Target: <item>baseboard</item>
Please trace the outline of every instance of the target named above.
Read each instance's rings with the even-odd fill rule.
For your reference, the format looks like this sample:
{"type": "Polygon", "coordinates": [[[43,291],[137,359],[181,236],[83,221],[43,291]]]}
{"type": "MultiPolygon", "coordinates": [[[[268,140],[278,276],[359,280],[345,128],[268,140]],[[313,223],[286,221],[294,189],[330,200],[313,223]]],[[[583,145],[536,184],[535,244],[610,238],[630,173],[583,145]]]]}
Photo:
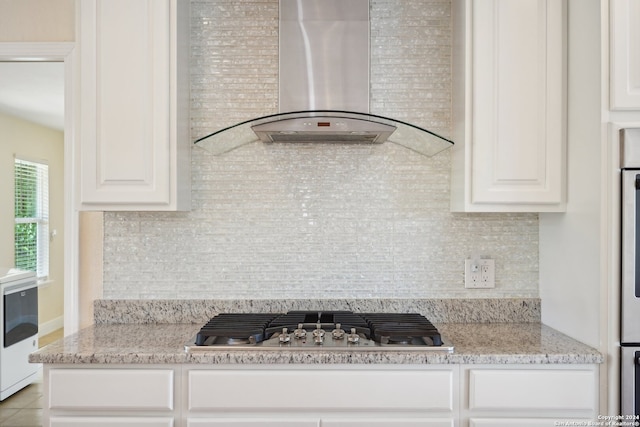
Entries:
{"type": "Polygon", "coordinates": [[[49,334],[59,329],[63,328],[64,324],[64,316],[60,316],[58,317],[43,323],[39,323],[38,327],[39,331],[38,332],[38,336],[41,337],[49,334]]]}

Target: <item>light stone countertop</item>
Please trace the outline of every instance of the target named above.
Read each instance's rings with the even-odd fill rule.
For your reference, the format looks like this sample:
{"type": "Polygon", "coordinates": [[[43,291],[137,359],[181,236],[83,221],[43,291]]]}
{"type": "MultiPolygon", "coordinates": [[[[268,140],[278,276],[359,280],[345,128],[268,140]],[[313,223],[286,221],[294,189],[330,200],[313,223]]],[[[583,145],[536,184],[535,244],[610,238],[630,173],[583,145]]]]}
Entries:
{"type": "Polygon", "coordinates": [[[136,323],[110,324],[96,324],[49,345],[31,354],[29,360],[35,363],[58,364],[585,364],[602,363],[604,359],[598,351],[538,322],[525,323],[439,323],[435,324],[445,339],[456,347],[452,354],[434,351],[393,351],[303,350],[278,351],[270,350],[222,350],[188,353],[184,349],[184,344],[193,337],[202,325],[193,323],[144,324],[136,323]]]}

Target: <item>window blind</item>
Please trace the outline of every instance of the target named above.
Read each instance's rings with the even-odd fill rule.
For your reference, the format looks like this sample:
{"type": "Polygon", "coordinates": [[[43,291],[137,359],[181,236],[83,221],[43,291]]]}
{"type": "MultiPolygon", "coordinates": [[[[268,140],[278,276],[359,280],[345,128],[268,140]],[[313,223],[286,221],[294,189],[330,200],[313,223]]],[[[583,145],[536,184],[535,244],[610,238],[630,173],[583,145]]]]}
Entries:
{"type": "Polygon", "coordinates": [[[47,279],[49,272],[49,187],[48,164],[29,161],[16,158],[15,165],[15,267],[22,269],[35,271],[39,279],[47,279]]]}

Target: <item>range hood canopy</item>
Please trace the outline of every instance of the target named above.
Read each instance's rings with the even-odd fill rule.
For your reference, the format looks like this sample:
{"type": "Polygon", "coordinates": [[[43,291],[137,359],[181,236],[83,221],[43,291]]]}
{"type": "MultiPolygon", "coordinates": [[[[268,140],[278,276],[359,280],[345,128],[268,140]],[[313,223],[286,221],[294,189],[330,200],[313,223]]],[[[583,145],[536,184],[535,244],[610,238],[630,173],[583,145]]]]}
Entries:
{"type": "Polygon", "coordinates": [[[426,129],[398,120],[369,113],[369,0],[280,0],[279,43],[279,113],[248,120],[220,130],[197,140],[196,144],[217,155],[222,154],[249,143],[261,141],[267,143],[312,143],[378,144],[389,141],[428,156],[432,156],[452,146],[453,142],[426,129]]]}
{"type": "Polygon", "coordinates": [[[427,156],[432,156],[452,146],[453,142],[432,132],[414,125],[393,119],[371,114],[336,110],[307,110],[275,114],[245,121],[220,130],[195,141],[197,145],[216,155],[225,153],[247,144],[261,141],[268,143],[311,143],[378,144],[385,142],[392,142],[427,156]]]}

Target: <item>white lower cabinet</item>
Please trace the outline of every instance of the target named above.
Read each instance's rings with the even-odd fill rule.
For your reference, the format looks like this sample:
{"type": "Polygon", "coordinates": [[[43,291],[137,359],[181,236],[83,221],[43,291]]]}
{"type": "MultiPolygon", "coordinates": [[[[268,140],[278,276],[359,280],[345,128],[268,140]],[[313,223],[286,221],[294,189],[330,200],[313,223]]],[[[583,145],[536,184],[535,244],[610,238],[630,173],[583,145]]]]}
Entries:
{"type": "Polygon", "coordinates": [[[325,419],[320,415],[316,418],[307,420],[303,419],[299,420],[291,419],[291,417],[279,419],[270,418],[238,419],[210,419],[206,418],[200,419],[189,419],[187,423],[187,427],[294,427],[454,427],[454,423],[453,419],[440,419],[420,418],[410,419],[388,418],[370,418],[367,416],[360,416],[356,419],[325,419]]]}
{"type": "Polygon", "coordinates": [[[187,423],[187,427],[319,427],[319,420],[293,420],[290,418],[275,419],[269,416],[269,418],[239,419],[189,419],[187,423]]]}
{"type": "Polygon", "coordinates": [[[65,427],[69,426],[98,427],[118,426],[127,427],[176,427],[175,400],[175,369],[170,366],[145,368],[102,365],[94,365],[90,368],[78,368],[73,365],[61,367],[44,366],[45,404],[43,410],[43,425],[49,427],[65,427]]]}
{"type": "Polygon", "coordinates": [[[216,369],[190,369],[185,376],[185,388],[187,395],[188,427],[239,427],[262,426],[321,427],[453,427],[458,400],[457,381],[458,376],[456,367],[371,367],[367,369],[320,366],[293,369],[285,367],[273,368],[256,367],[242,370],[216,369]],[[249,418],[248,413],[259,414],[249,418]]]}
{"type": "Polygon", "coordinates": [[[52,391],[48,404],[49,409],[80,409],[97,410],[101,409],[151,411],[170,411],[174,409],[173,386],[173,370],[161,369],[152,369],[148,370],[138,369],[54,369],[49,372],[49,386],[52,391]]]}
{"type": "Polygon", "coordinates": [[[538,370],[470,369],[469,374],[469,408],[484,410],[535,410],[546,411],[563,410],[587,411],[592,410],[596,393],[594,382],[594,376],[592,370],[538,370]]]}
{"type": "Polygon", "coordinates": [[[43,411],[44,427],[76,426],[99,427],[115,426],[134,427],[500,427],[512,426],[539,427],[553,426],[560,422],[583,422],[596,419],[598,412],[598,365],[566,364],[522,365],[379,365],[356,366],[336,365],[206,365],[158,365],[154,366],[93,364],[88,367],[80,365],[44,365],[45,405],[43,411]]]}
{"type": "Polygon", "coordinates": [[[50,422],[49,427],[110,427],[116,425],[119,427],[174,427],[174,418],[151,418],[129,417],[53,417],[50,422]]]}
{"type": "Polygon", "coordinates": [[[509,426],[544,427],[557,426],[561,422],[576,422],[593,421],[598,413],[598,371],[596,365],[525,365],[500,367],[475,365],[462,368],[464,399],[462,406],[463,418],[468,417],[470,427],[504,427],[509,426]]]}
{"type": "Polygon", "coordinates": [[[453,369],[405,370],[390,369],[380,370],[316,369],[310,370],[274,369],[258,369],[254,370],[189,370],[188,375],[188,408],[190,412],[245,411],[249,410],[290,411],[363,411],[367,410],[384,411],[407,411],[453,413],[454,408],[453,369]]]}
{"type": "Polygon", "coordinates": [[[403,427],[453,427],[454,423],[453,419],[449,418],[438,419],[424,418],[409,419],[393,418],[382,419],[380,418],[360,418],[357,420],[322,420],[321,427],[394,427],[398,426],[403,427]]]}
{"type": "MultiPolygon", "coordinates": [[[[469,427],[511,427],[515,426],[524,427],[554,427],[560,425],[561,421],[559,419],[541,418],[504,418],[502,419],[498,418],[474,419],[472,418],[469,423],[469,427]]],[[[587,419],[571,419],[574,425],[589,425],[588,422],[593,420],[587,419]]]]}

